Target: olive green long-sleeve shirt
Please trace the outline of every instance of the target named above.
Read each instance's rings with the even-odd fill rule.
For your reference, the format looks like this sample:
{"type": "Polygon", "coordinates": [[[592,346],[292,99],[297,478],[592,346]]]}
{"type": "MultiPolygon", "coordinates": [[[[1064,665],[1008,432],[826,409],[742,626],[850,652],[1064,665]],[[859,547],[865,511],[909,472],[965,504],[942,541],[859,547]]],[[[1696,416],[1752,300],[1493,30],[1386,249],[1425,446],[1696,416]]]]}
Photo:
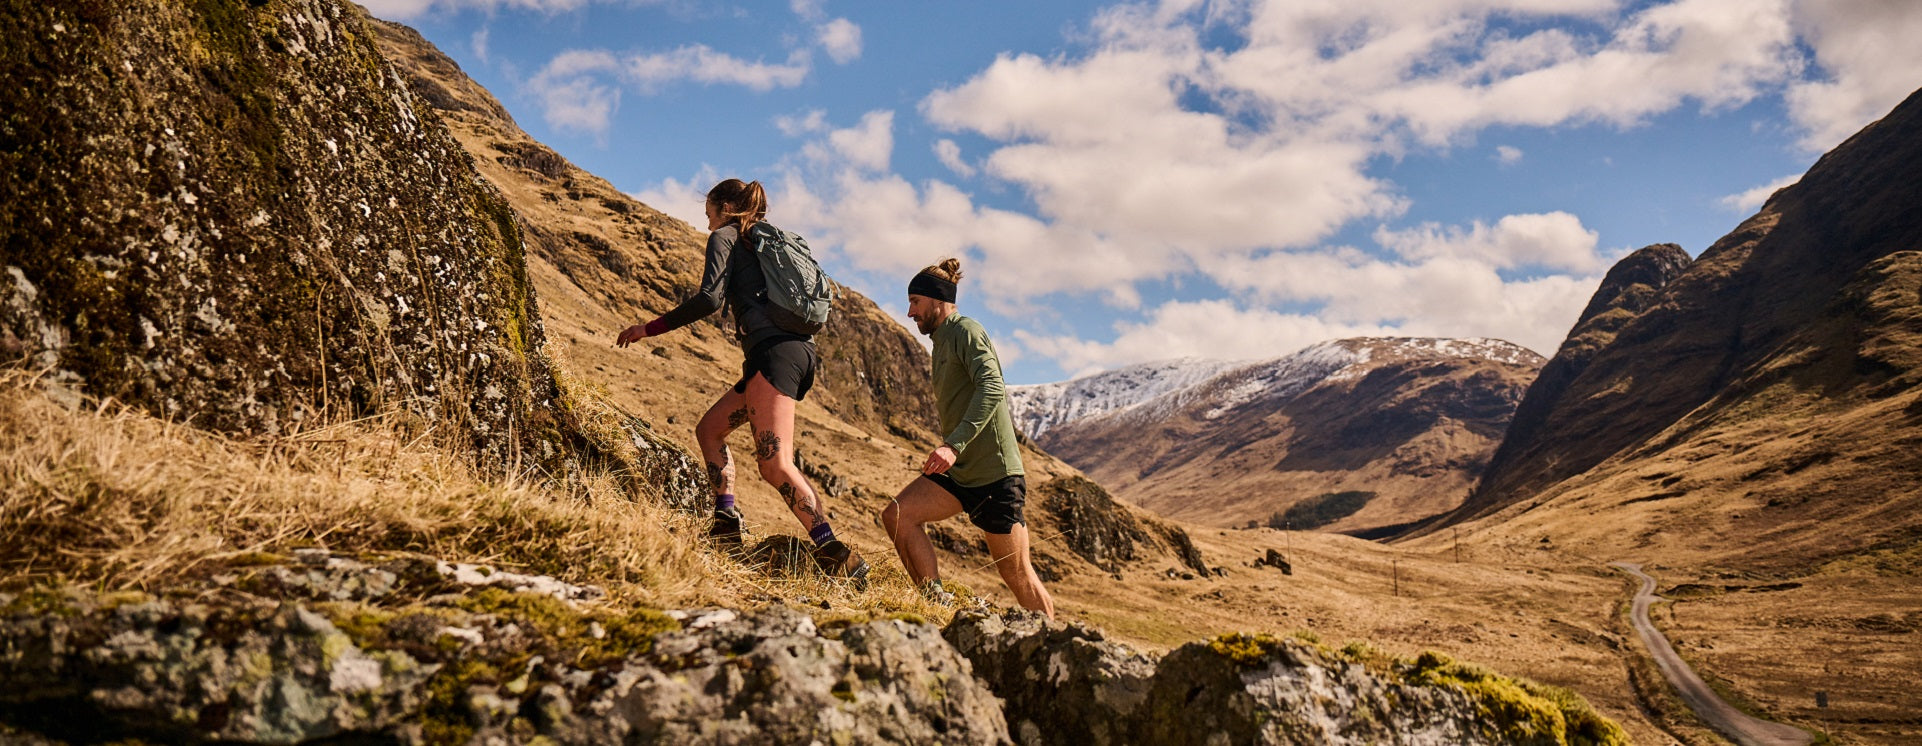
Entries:
{"type": "Polygon", "coordinates": [[[1024,474],[998,356],[983,327],[977,321],[952,313],[932,335],[933,385],[945,443],[956,451],[959,459],[946,474],[964,487],[979,487],[1011,476],[1024,474]]]}

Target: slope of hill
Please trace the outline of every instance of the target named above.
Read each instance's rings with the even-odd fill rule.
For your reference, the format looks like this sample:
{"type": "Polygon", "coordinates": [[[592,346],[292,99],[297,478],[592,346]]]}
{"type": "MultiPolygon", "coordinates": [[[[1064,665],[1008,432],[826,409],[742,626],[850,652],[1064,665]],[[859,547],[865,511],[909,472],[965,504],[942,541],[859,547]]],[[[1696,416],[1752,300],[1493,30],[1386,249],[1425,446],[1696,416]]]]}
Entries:
{"type": "MultiPolygon", "coordinates": [[[[1127,386],[1143,376],[1139,368],[1052,386],[1050,402],[1090,402],[1085,408],[1103,413],[1071,420],[1056,415],[1071,410],[1054,403],[1054,423],[1036,442],[1116,490],[1118,495],[1170,517],[1214,526],[1242,526],[1276,517],[1289,508],[1325,495],[1350,494],[1357,503],[1322,521],[1332,530],[1365,530],[1424,518],[1457,507],[1489,455],[1542,358],[1523,348],[1497,340],[1353,339],[1323,343],[1276,360],[1239,364],[1186,387],[1127,386]],[[1126,394],[1144,390],[1159,394],[1137,401],[1126,394]]],[[[1145,368],[1165,382],[1207,367],[1171,364],[1145,368]]],[[[1295,518],[1293,526],[1311,526],[1307,519],[1295,518]]]]}
{"type": "Polygon", "coordinates": [[[1503,445],[1504,456],[1449,533],[1439,521],[1402,546],[1437,549],[1459,536],[1486,551],[1587,563],[1615,558],[1661,568],[1672,636],[1694,637],[1682,650],[1706,676],[1780,717],[1833,717],[1866,742],[1910,742],[1922,732],[1912,674],[1922,662],[1912,638],[1922,625],[1922,490],[1922,209],[1922,92],[1830,152],[1666,284],[1646,283],[1653,296],[1608,312],[1621,317],[1610,334],[1590,335],[1586,321],[1563,348],[1571,375],[1528,394],[1543,404],[1522,442],[1503,445]],[[1827,691],[1837,707],[1820,710],[1806,693],[1827,691]]]}

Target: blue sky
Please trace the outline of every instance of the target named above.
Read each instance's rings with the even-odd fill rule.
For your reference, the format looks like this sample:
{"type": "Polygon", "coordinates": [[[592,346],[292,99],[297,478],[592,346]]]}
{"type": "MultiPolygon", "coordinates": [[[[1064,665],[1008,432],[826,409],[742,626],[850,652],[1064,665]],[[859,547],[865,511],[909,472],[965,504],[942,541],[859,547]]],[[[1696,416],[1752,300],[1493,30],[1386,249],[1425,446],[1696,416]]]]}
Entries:
{"type": "Polygon", "coordinates": [[[501,99],[523,128],[582,167],[669,214],[699,220],[701,194],[721,177],[759,179],[770,188],[770,220],[807,236],[830,273],[904,319],[906,278],[947,255],[963,258],[962,310],[991,330],[1011,383],[1037,383],[1167,357],[1267,358],[1345,335],[1499,337],[1551,355],[1611,262],[1649,243],[1672,242],[1697,255],[1828,150],[1922,85],[1922,4],[1905,0],[1433,0],[1077,2],[688,2],[669,0],[374,0],[372,13],[413,25],[501,99]]]}

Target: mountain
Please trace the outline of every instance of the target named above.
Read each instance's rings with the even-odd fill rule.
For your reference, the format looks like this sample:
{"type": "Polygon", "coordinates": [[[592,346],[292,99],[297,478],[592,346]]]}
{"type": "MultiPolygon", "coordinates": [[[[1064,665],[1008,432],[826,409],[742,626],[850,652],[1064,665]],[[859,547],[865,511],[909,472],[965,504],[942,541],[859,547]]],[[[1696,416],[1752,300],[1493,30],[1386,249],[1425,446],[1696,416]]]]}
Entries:
{"type": "Polygon", "coordinates": [[[1169,517],[1208,525],[1237,527],[1279,516],[1292,507],[1301,506],[1289,526],[1359,531],[1410,522],[1457,507],[1487,460],[1542,358],[1525,348],[1491,339],[1364,338],[1324,342],[1289,356],[1256,363],[1167,363],[1136,367],[1044,387],[1022,387],[1017,394],[1027,421],[1052,423],[1035,441],[1129,500],[1169,517]],[[1095,414],[1069,418],[1076,410],[1095,414]]]}
{"type": "Polygon", "coordinates": [[[1632,547],[1664,548],[1746,567],[1787,571],[1869,550],[1910,552],[1922,536],[1922,458],[1922,388],[1922,282],[1922,127],[1922,95],[1913,97],[1823,157],[1795,184],[1778,191],[1761,209],[1665,283],[1660,280],[1680,263],[1671,251],[1628,258],[1617,271],[1642,273],[1641,300],[1595,299],[1612,309],[1580,324],[1549,368],[1567,373],[1530,391],[1528,428],[1513,433],[1461,520],[1481,516],[1506,534],[1560,519],[1579,541],[1620,543],[1601,533],[1633,532],[1632,547]],[[1615,317],[1607,334],[1593,330],[1604,316],[1615,317]]]}
{"type": "Polygon", "coordinates": [[[1132,407],[1171,392],[1189,390],[1224,371],[1247,363],[1186,358],[1133,365],[1061,382],[1008,387],[1016,429],[1031,438],[1041,438],[1055,426],[1132,407]]]}

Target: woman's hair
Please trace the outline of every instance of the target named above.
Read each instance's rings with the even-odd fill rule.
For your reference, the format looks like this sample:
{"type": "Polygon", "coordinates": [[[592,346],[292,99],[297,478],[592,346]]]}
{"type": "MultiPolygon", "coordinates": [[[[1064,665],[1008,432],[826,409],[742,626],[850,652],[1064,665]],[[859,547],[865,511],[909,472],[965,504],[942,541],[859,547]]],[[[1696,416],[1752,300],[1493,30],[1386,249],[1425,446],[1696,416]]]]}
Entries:
{"type": "Polygon", "coordinates": [[[936,264],[925,268],[920,272],[932,275],[952,283],[958,284],[963,276],[958,258],[950,257],[936,264]]]}
{"type": "Polygon", "coordinates": [[[707,192],[706,199],[715,205],[724,222],[736,224],[743,237],[755,223],[764,219],[767,211],[767,200],[762,186],[758,181],[744,182],[738,179],[731,178],[720,182],[707,192]]]}

